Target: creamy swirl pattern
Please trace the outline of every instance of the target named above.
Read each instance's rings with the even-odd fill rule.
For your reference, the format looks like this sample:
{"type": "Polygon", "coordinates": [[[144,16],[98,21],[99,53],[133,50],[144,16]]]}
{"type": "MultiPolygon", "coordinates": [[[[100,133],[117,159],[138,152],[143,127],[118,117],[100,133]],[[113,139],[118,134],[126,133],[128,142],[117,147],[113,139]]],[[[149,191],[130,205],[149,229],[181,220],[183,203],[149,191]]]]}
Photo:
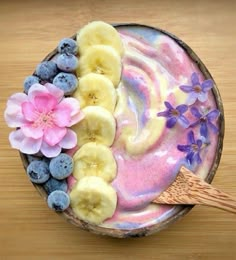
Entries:
{"type": "MultiPolygon", "coordinates": [[[[114,113],[117,123],[117,131],[115,141],[112,147],[113,153],[116,159],[118,170],[116,179],[111,183],[118,193],[118,205],[114,216],[110,219],[105,221],[101,226],[115,228],[130,229],[152,225],[176,213],[176,207],[151,204],[152,200],[172,183],[181,165],[185,164],[189,168],[184,159],[184,154],[177,150],[177,145],[186,143],[187,134],[190,129],[184,129],[177,125],[172,129],[166,129],[165,124],[165,118],[157,117],[157,113],[164,110],[164,101],[168,101],[176,106],[185,102],[187,96],[179,89],[180,85],[188,83],[192,73],[197,72],[201,80],[205,80],[202,73],[183,49],[171,38],[153,29],[134,26],[118,28],[125,50],[123,61],[122,80],[117,90],[118,96],[118,102],[114,113]]],[[[211,144],[202,151],[203,163],[191,169],[204,178],[208,173],[214,160],[218,137],[210,133],[211,144]]],[[[209,92],[209,97],[206,105],[212,109],[217,108],[213,94],[209,92]]],[[[186,116],[191,122],[193,118],[188,111],[186,116]]]]}

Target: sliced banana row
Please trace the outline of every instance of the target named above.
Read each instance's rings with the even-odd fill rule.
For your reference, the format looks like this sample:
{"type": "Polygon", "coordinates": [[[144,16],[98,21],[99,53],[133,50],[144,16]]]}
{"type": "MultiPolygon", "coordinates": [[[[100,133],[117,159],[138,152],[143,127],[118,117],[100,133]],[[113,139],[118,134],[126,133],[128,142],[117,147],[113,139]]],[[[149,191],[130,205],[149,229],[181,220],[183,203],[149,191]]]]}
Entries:
{"type": "Polygon", "coordinates": [[[93,142],[91,142],[84,145],[75,153],[74,158],[75,163],[74,164],[74,177],[79,180],[86,176],[96,176],[100,177],[109,183],[114,179],[116,175],[117,167],[116,162],[111,151],[107,146],[93,142]]]}
{"type": "Polygon", "coordinates": [[[106,77],[111,80],[115,87],[117,87],[120,80],[121,74],[121,57],[124,51],[122,42],[120,37],[114,27],[106,23],[99,21],[95,21],[90,23],[85,26],[78,32],[77,37],[77,41],[79,48],[80,58],[80,62],[77,71],[77,75],[81,77],[89,73],[93,73],[100,74],[106,77]]]}
{"type": "Polygon", "coordinates": [[[114,48],[120,56],[122,56],[124,51],[123,45],[119,35],[114,27],[109,24],[106,23],[101,21],[95,21],[88,24],[81,29],[77,34],[77,40],[80,54],[83,55],[89,47],[96,45],[101,45],[110,46],[114,48]]]}
{"type": "Polygon", "coordinates": [[[102,75],[111,80],[115,87],[117,87],[120,80],[121,74],[121,59],[120,57],[113,47],[108,46],[104,45],[95,45],[88,48],[85,53],[81,56],[80,61],[80,65],[77,70],[77,74],[81,77],[88,74],[89,73],[94,73],[102,75]]]}
{"type": "Polygon", "coordinates": [[[75,214],[81,219],[87,222],[94,224],[98,224],[102,223],[106,219],[112,217],[115,211],[117,202],[117,198],[116,191],[112,187],[112,186],[105,182],[103,179],[96,176],[86,176],[77,182],[70,194],[71,206],[75,214]]]}
{"type": "Polygon", "coordinates": [[[85,144],[89,142],[95,142],[103,144],[107,146],[111,146],[114,140],[116,128],[116,123],[114,118],[112,114],[106,109],[102,107],[98,106],[87,106],[82,110],[84,115],[84,119],[77,124],[73,126],[73,130],[77,133],[78,139],[78,146],[80,147],[85,144]]]}
{"type": "Polygon", "coordinates": [[[107,78],[102,75],[94,73],[90,73],[80,78],[79,82],[79,86],[73,95],[76,99],[78,99],[80,103],[80,107],[83,108],[87,106],[100,106],[106,109],[112,113],[113,113],[116,103],[116,98],[117,95],[112,82],[107,78]]]}
{"type": "Polygon", "coordinates": [[[115,88],[119,83],[121,75],[121,56],[123,53],[123,46],[118,33],[112,26],[103,22],[91,22],[79,31],[77,35],[80,57],[80,64],[76,74],[79,76],[79,85],[73,96],[79,100],[85,116],[85,118],[72,128],[77,133],[79,150],[74,155],[74,170],[73,174],[77,181],[70,194],[71,202],[71,206],[74,212],[80,219],[93,224],[99,224],[114,214],[117,202],[117,194],[113,187],[109,184],[115,178],[117,170],[116,162],[112,153],[110,147],[114,141],[116,129],[116,123],[112,113],[114,112],[117,96],[115,88]]]}

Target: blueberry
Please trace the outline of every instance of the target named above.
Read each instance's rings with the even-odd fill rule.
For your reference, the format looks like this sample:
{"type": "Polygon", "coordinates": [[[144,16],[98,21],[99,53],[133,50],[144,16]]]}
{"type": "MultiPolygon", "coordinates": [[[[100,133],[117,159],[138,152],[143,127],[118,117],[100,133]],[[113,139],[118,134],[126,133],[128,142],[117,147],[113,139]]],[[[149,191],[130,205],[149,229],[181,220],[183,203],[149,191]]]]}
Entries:
{"type": "Polygon", "coordinates": [[[52,61],[44,61],[37,65],[36,70],[36,74],[39,78],[43,80],[48,81],[50,82],[56,75],[58,72],[57,64],[52,61]]]}
{"type": "Polygon", "coordinates": [[[54,191],[56,190],[60,190],[66,192],[68,188],[66,180],[58,180],[54,178],[51,177],[43,186],[47,193],[48,194],[49,194],[54,191]]]}
{"type": "Polygon", "coordinates": [[[33,161],[39,161],[43,158],[37,156],[29,155],[27,155],[28,162],[31,163],[33,161]]]}
{"type": "Polygon", "coordinates": [[[58,45],[58,52],[60,53],[73,54],[77,54],[77,45],[76,41],[72,40],[74,39],[69,38],[65,38],[61,40],[58,45]]]}
{"type": "Polygon", "coordinates": [[[62,53],[64,54],[60,54],[57,58],[57,67],[61,70],[65,72],[71,72],[75,71],[78,66],[78,58],[71,54],[62,53]]]}
{"type": "Polygon", "coordinates": [[[41,184],[46,182],[49,178],[50,176],[49,167],[47,163],[43,161],[39,161],[35,160],[30,163],[27,168],[27,173],[30,179],[33,183],[41,184]]]}
{"type": "Polygon", "coordinates": [[[26,77],[23,84],[24,86],[24,91],[27,95],[30,88],[33,84],[39,83],[39,78],[36,76],[31,76],[33,75],[26,77]]]}
{"type": "Polygon", "coordinates": [[[45,162],[49,165],[50,159],[46,157],[42,156],[28,155],[27,156],[28,162],[31,163],[33,161],[40,161],[41,160],[45,162]]]}
{"type": "Polygon", "coordinates": [[[77,87],[78,83],[78,81],[75,75],[74,74],[61,72],[54,78],[53,83],[56,86],[62,90],[63,90],[65,95],[69,95],[72,94],[77,87]]]}
{"type": "Polygon", "coordinates": [[[59,212],[63,211],[69,207],[70,201],[69,195],[63,191],[57,190],[56,190],[49,194],[47,201],[49,208],[53,209],[54,210],[59,212]]]}
{"type": "Polygon", "coordinates": [[[73,161],[72,157],[64,153],[61,153],[56,157],[51,160],[49,165],[49,169],[51,173],[52,176],[56,179],[61,180],[68,177],[72,172],[73,170],[73,161]]]}

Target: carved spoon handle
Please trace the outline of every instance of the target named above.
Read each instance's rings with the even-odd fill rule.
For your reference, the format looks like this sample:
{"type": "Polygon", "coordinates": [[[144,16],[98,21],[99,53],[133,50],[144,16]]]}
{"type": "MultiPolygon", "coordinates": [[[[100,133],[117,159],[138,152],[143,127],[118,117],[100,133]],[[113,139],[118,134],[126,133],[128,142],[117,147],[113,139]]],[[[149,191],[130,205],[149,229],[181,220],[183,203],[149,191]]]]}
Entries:
{"type": "Polygon", "coordinates": [[[180,171],[176,179],[167,190],[160,194],[160,196],[153,200],[154,203],[163,204],[188,204],[192,205],[196,204],[199,205],[203,205],[215,207],[229,212],[236,213],[236,199],[207,183],[197,176],[192,173],[191,171],[184,167],[181,167],[180,171]]]}

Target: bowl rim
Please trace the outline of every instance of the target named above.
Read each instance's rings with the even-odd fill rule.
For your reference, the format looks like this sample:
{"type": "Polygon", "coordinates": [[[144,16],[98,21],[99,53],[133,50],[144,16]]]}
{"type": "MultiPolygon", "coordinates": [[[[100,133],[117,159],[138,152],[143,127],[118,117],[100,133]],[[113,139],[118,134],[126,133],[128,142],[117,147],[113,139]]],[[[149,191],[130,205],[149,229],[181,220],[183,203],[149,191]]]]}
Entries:
{"type": "MultiPolygon", "coordinates": [[[[183,205],[176,207],[178,210],[174,215],[169,217],[163,221],[157,223],[149,226],[130,230],[124,229],[116,229],[103,227],[90,224],[80,220],[73,215],[71,208],[69,208],[65,211],[57,214],[61,215],[64,218],[69,222],[78,227],[96,234],[109,236],[118,238],[139,237],[150,235],[158,232],[166,228],[187,214],[195,205],[183,205]]],[[[225,127],[224,112],[223,104],[220,93],[216,84],[212,76],[204,64],[201,60],[191,48],[184,42],[176,36],[162,29],[148,25],[141,24],[137,23],[113,23],[112,25],[116,28],[124,27],[129,26],[138,26],[144,27],[158,31],[170,37],[182,47],[196,64],[202,73],[205,77],[205,78],[213,80],[215,86],[212,90],[215,99],[216,105],[220,112],[219,125],[220,127],[217,148],[218,152],[216,154],[210,170],[205,180],[206,182],[211,183],[215,175],[220,162],[221,157],[223,148],[223,143],[225,127]]],[[[41,196],[46,200],[47,198],[47,194],[42,186],[35,184],[33,184],[41,196]]],[[[20,156],[24,167],[26,171],[26,169],[29,163],[27,155],[20,152],[20,156]]],[[[58,52],[56,48],[46,56],[42,61],[51,60],[58,52]]],[[[70,37],[74,39],[76,38],[76,34],[70,37]]]]}

